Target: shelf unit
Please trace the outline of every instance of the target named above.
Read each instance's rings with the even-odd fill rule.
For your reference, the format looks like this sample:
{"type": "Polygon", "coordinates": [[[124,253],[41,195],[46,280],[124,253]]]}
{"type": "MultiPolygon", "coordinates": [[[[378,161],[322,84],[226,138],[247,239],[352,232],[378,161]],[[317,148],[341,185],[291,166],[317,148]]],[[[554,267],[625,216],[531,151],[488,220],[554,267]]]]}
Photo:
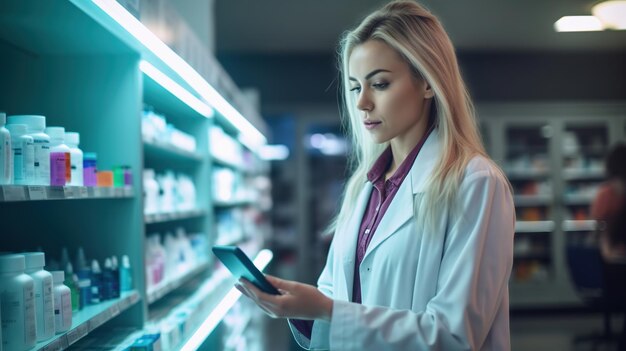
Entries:
{"type": "Polygon", "coordinates": [[[613,144],[626,140],[626,103],[538,103],[491,105],[478,106],[482,134],[487,136],[487,150],[505,171],[513,187],[517,218],[514,248],[514,264],[510,285],[511,307],[515,309],[548,307],[552,308],[576,306],[581,304],[569,276],[566,253],[567,245],[594,245],[595,222],[589,218],[589,208],[594,196],[595,189],[604,180],[603,157],[613,144]]]}
{"type": "MultiPolygon", "coordinates": [[[[88,258],[101,260],[112,255],[129,255],[136,291],[118,300],[107,301],[79,312],[74,317],[75,329],[41,345],[37,349],[65,349],[82,337],[85,343],[100,330],[123,330],[129,340],[160,321],[158,310],[172,310],[189,305],[175,296],[201,292],[210,303],[203,303],[193,320],[199,324],[219,305],[233,283],[222,279],[227,273],[215,265],[209,247],[219,239],[217,212],[237,210],[246,211],[252,201],[271,205],[271,201],[248,197],[246,201],[233,201],[224,209],[214,198],[212,174],[216,165],[225,166],[209,152],[210,128],[219,127],[240,147],[242,164],[233,168],[242,178],[241,190],[247,195],[262,196],[264,187],[257,187],[256,180],[263,177],[268,181],[268,164],[254,152],[264,143],[257,129],[245,120],[250,107],[241,108],[242,101],[229,85],[227,90],[215,90],[185,62],[155,37],[139,22],[114,1],[63,0],[44,4],[34,0],[7,0],[0,4],[0,73],[6,88],[0,96],[0,110],[12,114],[41,114],[46,116],[48,125],[60,125],[81,134],[81,150],[98,152],[98,169],[109,169],[121,165],[129,166],[133,175],[133,186],[126,188],[0,186],[0,219],[11,236],[3,235],[0,251],[31,251],[39,248],[45,252],[48,260],[59,257],[63,246],[72,254],[82,246],[88,258]],[[147,235],[154,232],[160,235],[180,227],[191,233],[200,233],[206,240],[203,249],[206,258],[192,268],[154,289],[147,289],[146,257],[147,235]],[[143,183],[142,173],[147,167],[159,172],[169,170],[188,175],[196,185],[196,206],[192,209],[144,214],[143,183]],[[143,139],[142,130],[142,104],[148,104],[179,129],[194,136],[197,142],[196,151],[184,150],[160,141],[143,139]],[[63,200],[52,203],[40,200],[63,200]],[[107,14],[105,7],[115,9],[107,14]]],[[[246,234],[238,243],[247,246],[247,253],[253,257],[260,251],[269,232],[269,224],[262,211],[257,211],[241,230],[246,234]]],[[[230,82],[220,66],[212,72],[211,81],[230,82]]]]}

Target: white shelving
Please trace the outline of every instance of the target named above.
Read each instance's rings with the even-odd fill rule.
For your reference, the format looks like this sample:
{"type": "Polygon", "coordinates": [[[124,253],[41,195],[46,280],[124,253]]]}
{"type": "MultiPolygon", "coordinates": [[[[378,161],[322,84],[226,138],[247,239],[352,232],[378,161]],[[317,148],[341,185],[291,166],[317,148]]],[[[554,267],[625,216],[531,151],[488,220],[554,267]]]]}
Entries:
{"type": "Polygon", "coordinates": [[[89,199],[124,198],[132,198],[134,194],[132,187],[95,187],[73,186],[66,186],[62,187],[52,186],[14,185],[0,185],[0,202],[36,201],[49,200],[66,200],[89,199]]]}
{"type": "Polygon", "coordinates": [[[543,206],[551,204],[552,200],[552,195],[514,195],[514,202],[516,206],[543,206]]]}
{"type": "Polygon", "coordinates": [[[51,339],[38,343],[33,350],[41,350],[45,351],[52,350],[61,350],[66,349],[95,330],[100,326],[118,315],[140,301],[140,297],[138,291],[130,291],[132,292],[123,293],[119,299],[106,301],[96,305],[88,306],[78,312],[74,313],[72,320],[72,326],[70,330],[64,333],[57,335],[51,339]]]}
{"type": "Polygon", "coordinates": [[[144,215],[145,224],[164,223],[174,221],[201,217],[206,216],[206,211],[202,209],[193,209],[195,210],[182,211],[161,213],[149,214],[144,215]]]}
{"type": "Polygon", "coordinates": [[[515,227],[516,233],[548,233],[553,231],[555,227],[554,221],[517,221],[515,227]]]}
{"type": "Polygon", "coordinates": [[[597,221],[593,220],[563,220],[562,230],[567,232],[574,231],[592,231],[596,230],[597,226],[597,221]]]}
{"type": "Polygon", "coordinates": [[[200,262],[198,265],[179,276],[163,283],[153,289],[148,291],[146,299],[148,304],[152,304],[169,293],[178,288],[199,274],[207,270],[209,266],[209,262],[200,262]]]}
{"type": "Polygon", "coordinates": [[[187,150],[181,149],[166,143],[161,142],[154,140],[144,140],[143,142],[145,153],[152,153],[157,154],[156,157],[169,157],[176,158],[198,162],[202,162],[204,159],[204,155],[198,152],[194,152],[187,150]]]}

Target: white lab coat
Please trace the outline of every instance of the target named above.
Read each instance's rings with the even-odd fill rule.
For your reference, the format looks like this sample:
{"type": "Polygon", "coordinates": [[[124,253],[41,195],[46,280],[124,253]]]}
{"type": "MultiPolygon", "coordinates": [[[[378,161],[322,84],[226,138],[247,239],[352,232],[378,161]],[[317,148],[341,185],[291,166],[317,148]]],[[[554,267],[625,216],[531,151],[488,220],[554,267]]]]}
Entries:
{"type": "Polygon", "coordinates": [[[425,232],[424,223],[418,223],[413,214],[428,205],[423,199],[426,180],[432,171],[441,149],[437,128],[428,138],[375,232],[360,266],[362,293],[362,305],[351,302],[358,230],[372,189],[371,182],[366,184],[360,194],[351,218],[336,230],[325,267],[318,281],[318,289],[334,300],[331,322],[315,321],[310,341],[289,323],[296,340],[304,348],[315,350],[445,350],[510,350],[508,288],[508,281],[512,266],[515,213],[511,193],[505,180],[500,177],[488,160],[478,156],[470,161],[459,189],[458,202],[462,216],[443,215],[434,232],[425,232]]]}

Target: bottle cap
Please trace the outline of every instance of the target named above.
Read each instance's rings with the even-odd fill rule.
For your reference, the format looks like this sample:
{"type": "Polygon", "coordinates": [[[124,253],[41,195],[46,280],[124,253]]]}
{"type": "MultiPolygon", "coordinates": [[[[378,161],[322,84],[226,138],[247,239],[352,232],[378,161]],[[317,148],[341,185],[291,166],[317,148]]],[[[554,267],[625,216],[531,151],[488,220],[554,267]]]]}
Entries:
{"type": "Polygon", "coordinates": [[[45,129],[45,133],[49,135],[51,139],[55,139],[59,140],[64,141],[65,135],[65,128],[63,127],[48,127],[46,128],[45,129]]]}
{"type": "Polygon", "coordinates": [[[59,283],[63,283],[63,282],[65,278],[65,273],[62,271],[53,271],[49,273],[51,273],[53,277],[53,283],[55,284],[59,283]]]}
{"type": "Polygon", "coordinates": [[[30,269],[43,268],[45,265],[45,254],[42,252],[29,252],[27,253],[21,253],[24,255],[25,259],[25,265],[26,269],[30,269]]]}
{"type": "Polygon", "coordinates": [[[29,132],[35,131],[39,132],[43,132],[46,126],[46,120],[45,116],[39,115],[14,115],[8,117],[8,124],[23,124],[27,125],[29,132]]]}
{"type": "Polygon", "coordinates": [[[75,132],[65,132],[65,142],[69,144],[75,145],[79,145],[80,141],[80,137],[79,133],[75,132]]]}
{"type": "Polygon", "coordinates": [[[20,254],[8,254],[6,255],[0,255],[0,272],[23,272],[25,269],[25,257],[20,254]]]}

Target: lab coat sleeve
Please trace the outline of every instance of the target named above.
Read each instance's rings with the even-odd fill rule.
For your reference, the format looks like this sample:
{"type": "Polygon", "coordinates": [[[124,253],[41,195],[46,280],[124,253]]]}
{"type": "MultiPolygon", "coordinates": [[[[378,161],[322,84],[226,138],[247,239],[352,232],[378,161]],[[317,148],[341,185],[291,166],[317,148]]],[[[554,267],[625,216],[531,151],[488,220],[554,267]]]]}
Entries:
{"type": "MultiPolygon", "coordinates": [[[[290,323],[288,324],[297,343],[303,348],[310,350],[330,350],[329,339],[329,335],[330,323],[320,320],[316,320],[313,325],[310,340],[304,335],[298,331],[296,327],[290,323]]],[[[318,280],[318,289],[327,296],[333,298],[333,288],[332,284],[333,272],[334,240],[331,244],[326,264],[318,280]]]]}
{"type": "MultiPolygon", "coordinates": [[[[334,301],[331,323],[330,345],[333,350],[480,350],[490,331],[496,315],[508,291],[507,286],[512,264],[512,251],[515,216],[511,193],[505,180],[486,169],[468,175],[462,182],[459,191],[460,214],[449,219],[435,295],[428,303],[424,311],[396,310],[386,307],[368,306],[342,301],[334,301]]],[[[434,282],[422,282],[429,285],[434,282]]]]}

